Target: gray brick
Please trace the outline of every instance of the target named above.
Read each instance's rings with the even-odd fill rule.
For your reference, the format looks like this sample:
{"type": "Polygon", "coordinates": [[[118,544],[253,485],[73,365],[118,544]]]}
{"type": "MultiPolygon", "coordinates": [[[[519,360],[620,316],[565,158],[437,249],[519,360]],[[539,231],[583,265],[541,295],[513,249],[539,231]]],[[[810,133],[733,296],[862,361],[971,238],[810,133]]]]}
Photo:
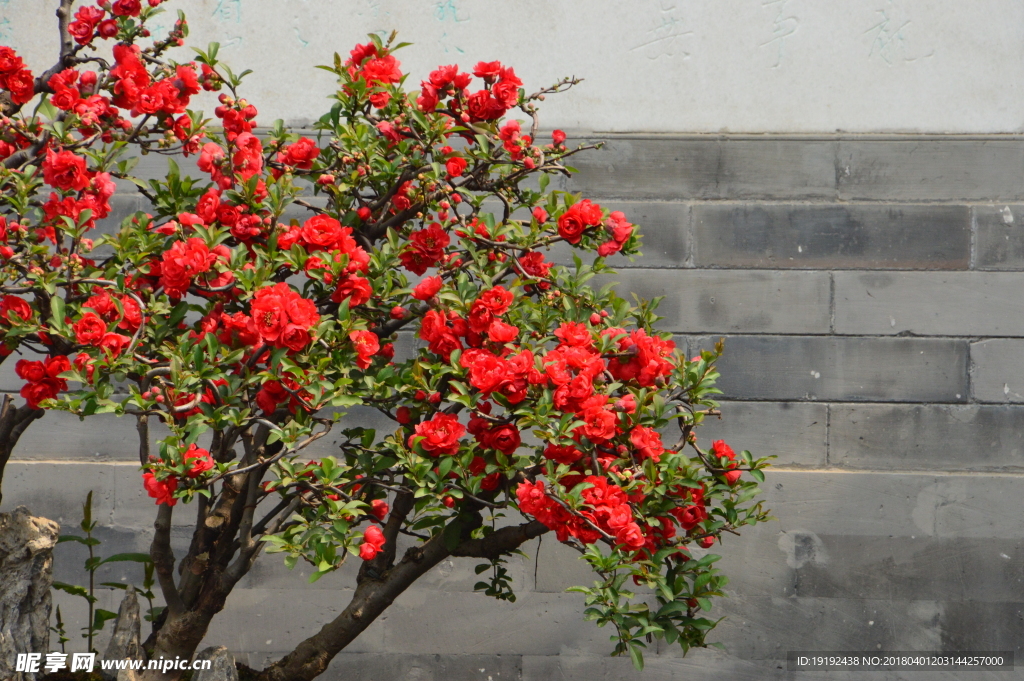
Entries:
{"type": "Polygon", "coordinates": [[[975,227],[975,268],[985,270],[1024,270],[1024,204],[998,204],[996,205],[979,205],[972,208],[975,227]]]}
{"type": "Polygon", "coordinates": [[[361,654],[343,652],[334,659],[326,672],[318,677],[318,681],[351,681],[357,679],[361,681],[459,681],[477,679],[495,681],[520,681],[522,677],[522,655],[459,655],[437,654],[408,655],[367,653],[361,654]]]}
{"type": "Polygon", "coordinates": [[[528,592],[519,593],[515,603],[499,602],[481,594],[454,596],[443,591],[411,588],[400,596],[388,610],[385,623],[387,650],[398,653],[425,654],[441,651],[457,654],[515,654],[527,651],[538,654],[553,654],[568,649],[594,654],[607,654],[611,649],[606,631],[583,619],[584,597],[580,594],[560,594],[528,592]],[[434,613],[445,625],[424,629],[424,613],[434,613]]]}
{"type": "Polygon", "coordinates": [[[773,198],[784,199],[834,198],[836,193],[835,168],[835,143],[830,141],[713,139],[692,137],[674,138],[648,138],[623,136],[607,139],[604,149],[575,156],[570,163],[581,172],[568,181],[568,188],[595,197],[684,199],[691,198],[715,199],[773,198]]]}
{"type": "MultiPolygon", "coordinates": [[[[690,205],[682,202],[624,201],[601,201],[602,207],[612,211],[623,211],[630,222],[637,224],[642,238],[642,255],[632,262],[619,253],[607,258],[608,265],[615,268],[642,267],[685,267],[690,255],[690,205]]],[[[586,262],[591,262],[596,254],[577,251],[565,243],[559,243],[551,248],[549,259],[559,264],[572,265],[574,252],[586,262]]]]}
{"type": "Polygon", "coordinates": [[[1024,469],[1024,407],[965,405],[900,405],[866,404],[862,405],[831,405],[829,462],[834,465],[881,470],[901,469],[936,470],[975,470],[1009,468],[1024,469]]]}
{"type": "MultiPolygon", "coordinates": [[[[1008,600],[1011,594],[1007,594],[1008,602],[996,603],[975,603],[967,601],[947,604],[942,617],[943,632],[942,643],[942,650],[1015,651],[1018,661],[1024,651],[1024,602],[1017,600],[1008,600]]],[[[1019,590],[1011,595],[1019,596],[1019,590]]]]}
{"type": "Polygon", "coordinates": [[[1024,196],[1024,145],[1015,140],[977,140],[933,139],[928,140],[856,141],[850,140],[840,141],[837,166],[839,197],[843,199],[907,200],[1008,200],[1024,196]]]}
{"type": "MultiPolygon", "coordinates": [[[[301,641],[319,631],[322,626],[339,615],[350,602],[353,592],[351,587],[347,589],[304,591],[300,583],[289,589],[234,589],[228,598],[226,607],[213,620],[199,649],[211,645],[223,645],[231,650],[247,653],[252,657],[264,656],[278,658],[289,652],[301,641]]],[[[379,653],[390,652],[390,647],[385,644],[386,615],[376,620],[345,649],[352,653],[379,653]]]]}
{"type": "Polygon", "coordinates": [[[696,266],[805,268],[967,269],[969,262],[970,234],[970,215],[967,206],[879,205],[809,205],[746,203],[740,204],[698,204],[693,207],[695,258],[696,266]]]}
{"type": "MultiPolygon", "coordinates": [[[[863,681],[868,678],[877,681],[900,681],[914,677],[905,672],[874,672],[830,670],[821,672],[805,671],[787,672],[786,651],[780,647],[771,656],[761,659],[740,659],[730,652],[713,649],[694,649],[683,659],[645,654],[645,669],[641,672],[634,671],[628,660],[621,658],[599,658],[574,655],[542,656],[525,655],[523,659],[523,681],[656,681],[780,681],[863,681]]],[[[928,681],[997,681],[1006,677],[1008,671],[966,672],[958,671],[928,672],[928,681]]],[[[800,649],[807,650],[814,644],[812,640],[800,649]]],[[[767,630],[774,631],[776,625],[770,623],[767,630]]],[[[708,640],[716,640],[713,633],[708,640]]]]}
{"type": "Polygon", "coordinates": [[[826,559],[819,561],[809,561],[790,572],[794,595],[801,597],[860,599],[868,600],[887,599],[896,596],[905,599],[999,604],[1018,593],[1024,580],[1019,567],[1024,559],[1024,542],[1019,539],[978,539],[967,537],[940,539],[925,537],[870,537],[815,535],[813,541],[820,544],[818,551],[826,559]]]}
{"type": "Polygon", "coordinates": [[[1024,273],[1008,272],[958,272],[936,273],[927,272],[881,273],[835,272],[835,332],[842,334],[892,334],[982,336],[1024,336],[1024,297],[1009,294],[1024,287],[1024,273]]]}
{"type": "MultiPolygon", "coordinates": [[[[717,386],[724,392],[723,399],[762,400],[813,400],[920,402],[964,402],[967,398],[967,341],[937,339],[809,337],[803,336],[733,336],[726,339],[724,356],[719,364],[721,375],[717,386]]],[[[690,345],[691,355],[700,347],[710,348],[718,337],[694,338],[690,345]]]]}
{"type": "Polygon", "coordinates": [[[52,410],[46,412],[42,419],[32,423],[20,439],[14,451],[14,460],[81,460],[101,462],[113,460],[139,462],[139,444],[134,417],[120,418],[110,414],[95,415],[83,421],[71,414],[52,410]]]}
{"type": "Polygon", "coordinates": [[[952,473],[933,475],[909,472],[799,471],[769,470],[763,485],[765,505],[778,520],[770,529],[785,532],[796,531],[827,535],[851,535],[867,537],[906,537],[925,536],[952,539],[968,537],[1018,540],[1021,535],[1019,528],[1024,521],[1024,507],[1019,502],[1019,476],[1002,474],[952,473]]]}
{"type": "Polygon", "coordinates": [[[590,586],[600,578],[578,552],[559,543],[551,532],[541,536],[539,544],[536,540],[523,547],[524,552],[530,557],[530,568],[536,568],[536,582],[530,574],[529,582],[534,591],[544,593],[563,593],[568,588],[574,586],[590,586]]]}
{"type": "Polygon", "coordinates": [[[660,329],[686,333],[714,332],[811,333],[828,333],[830,324],[830,285],[828,272],[735,271],[715,270],[621,270],[605,279],[621,282],[616,291],[630,301],[634,293],[644,299],[665,296],[657,312],[666,318],[659,323],[660,329]]]}
{"type": "Polygon", "coordinates": [[[827,407],[822,404],[791,402],[722,402],[722,418],[709,417],[695,432],[704,443],[723,438],[738,451],[749,449],[755,457],[778,456],[771,464],[775,466],[823,466],[826,461],[826,441],[827,407]]]}
{"type": "Polygon", "coordinates": [[[971,360],[971,381],[973,398],[981,402],[1002,403],[1020,403],[1024,401],[1024,341],[1013,339],[992,339],[973,343],[970,348],[971,360]]]}

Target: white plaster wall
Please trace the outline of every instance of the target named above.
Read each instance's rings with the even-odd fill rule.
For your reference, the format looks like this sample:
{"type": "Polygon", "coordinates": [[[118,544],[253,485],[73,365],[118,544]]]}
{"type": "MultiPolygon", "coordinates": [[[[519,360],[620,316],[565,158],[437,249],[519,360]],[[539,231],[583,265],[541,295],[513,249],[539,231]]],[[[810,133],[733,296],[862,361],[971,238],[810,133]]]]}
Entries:
{"type": "MultiPolygon", "coordinates": [[[[334,51],[345,53],[368,32],[398,30],[402,39],[416,43],[398,54],[414,86],[435,65],[457,62],[465,68],[480,60],[499,59],[513,66],[531,89],[572,73],[587,80],[570,94],[550,99],[543,113],[545,126],[579,130],[633,132],[746,132],[797,133],[868,132],[1000,133],[1024,131],[1024,0],[169,0],[168,9],[183,8],[191,20],[191,45],[221,41],[223,58],[236,67],[256,70],[246,85],[249,98],[260,108],[262,125],[277,117],[294,124],[314,119],[327,109],[323,97],[332,89],[330,75],[311,67],[329,62],[334,51]]],[[[0,0],[0,41],[27,53],[33,66],[41,69],[53,62],[53,0],[0,0]]],[[[170,11],[162,17],[167,28],[175,16],[170,11]]]]}

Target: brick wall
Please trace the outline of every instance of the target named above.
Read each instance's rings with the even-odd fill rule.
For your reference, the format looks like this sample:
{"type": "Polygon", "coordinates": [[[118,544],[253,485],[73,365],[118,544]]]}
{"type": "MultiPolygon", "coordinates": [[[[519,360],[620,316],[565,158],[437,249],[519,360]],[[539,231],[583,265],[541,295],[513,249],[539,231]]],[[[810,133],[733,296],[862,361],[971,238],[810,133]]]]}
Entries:
{"type": "MultiPolygon", "coordinates": [[[[724,437],[735,447],[778,456],[763,489],[777,521],[726,541],[721,566],[734,579],[716,612],[727,617],[712,638],[724,642],[728,651],[694,651],[685,659],[663,646],[649,654],[646,673],[634,675],[626,661],[606,657],[608,632],[581,620],[582,601],[564,587],[591,580],[572,552],[547,537],[511,565],[520,598],[512,605],[472,594],[474,562],[446,562],[408,592],[337,661],[326,678],[567,680],[818,678],[783,671],[788,650],[1019,650],[1024,639],[1024,504],[1024,405],[1024,139],[1012,137],[795,137],[619,136],[575,163],[580,172],[566,188],[583,192],[644,226],[645,257],[619,266],[623,291],[665,296],[663,324],[690,353],[722,336],[727,340],[722,364],[723,420],[704,427],[700,438],[724,437]]],[[[29,432],[5,481],[5,504],[28,503],[34,511],[75,523],[86,489],[95,490],[105,552],[145,549],[153,505],[139,490],[133,424],[100,417],[84,424],[51,413],[29,432]]],[[[207,639],[247,655],[254,667],[289,648],[346,605],[352,582],[350,569],[311,584],[266,556],[231,598],[207,639]]],[[[77,547],[60,546],[58,579],[79,581],[77,547]]],[[[115,582],[131,573],[119,563],[101,576],[115,582]]],[[[176,543],[182,553],[189,533],[181,513],[176,543]]],[[[17,384],[5,369],[0,388],[10,390],[17,384]]],[[[79,607],[59,598],[70,620],[79,607]]]]}

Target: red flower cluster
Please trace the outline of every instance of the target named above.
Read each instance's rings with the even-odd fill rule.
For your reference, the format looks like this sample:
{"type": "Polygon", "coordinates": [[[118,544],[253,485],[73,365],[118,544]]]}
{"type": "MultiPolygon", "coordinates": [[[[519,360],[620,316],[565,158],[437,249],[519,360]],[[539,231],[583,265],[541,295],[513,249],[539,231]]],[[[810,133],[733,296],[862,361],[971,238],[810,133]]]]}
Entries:
{"type": "Polygon", "coordinates": [[[445,250],[450,243],[450,238],[438,223],[433,223],[426,228],[412,232],[409,236],[409,242],[401,253],[400,258],[404,267],[418,275],[423,275],[429,267],[435,266],[445,255],[445,250]]]}
{"type": "Polygon", "coordinates": [[[585,199],[572,205],[557,219],[558,234],[571,244],[578,244],[585,230],[591,227],[599,226],[604,218],[601,207],[587,199],[585,199]]]}
{"type": "Polygon", "coordinates": [[[197,94],[200,90],[199,78],[193,66],[189,65],[180,65],[176,68],[175,76],[153,82],[148,71],[140,58],[141,50],[137,45],[118,43],[113,48],[115,65],[110,71],[110,77],[115,80],[113,89],[114,95],[113,104],[119,108],[129,110],[132,116],[159,114],[170,115],[183,113],[189,104],[191,96],[197,94]]]}
{"type": "Polygon", "coordinates": [[[384,108],[390,101],[392,94],[383,87],[397,83],[402,79],[399,61],[392,55],[379,56],[377,48],[372,42],[364,45],[357,45],[350,53],[350,58],[346,64],[351,80],[362,80],[372,89],[369,95],[369,99],[372,105],[377,108],[384,108]]]}
{"type": "Polygon", "coordinates": [[[283,403],[287,403],[288,410],[294,413],[303,406],[302,401],[312,399],[312,394],[302,388],[291,376],[285,375],[280,381],[273,380],[264,382],[255,397],[256,404],[266,413],[271,414],[283,403]]]}
{"type": "Polygon", "coordinates": [[[104,321],[109,323],[117,322],[117,327],[130,333],[134,333],[142,323],[143,319],[140,308],[135,299],[127,295],[112,296],[109,292],[98,286],[94,288],[94,294],[83,303],[83,307],[92,309],[104,321]]]}
{"type": "Polygon", "coordinates": [[[740,470],[731,470],[738,467],[738,462],[735,461],[735,454],[732,448],[722,440],[717,440],[712,442],[712,452],[718,459],[719,465],[723,468],[730,469],[722,475],[729,484],[732,485],[738,481],[742,474],[740,470]]]}
{"type": "Polygon", "coordinates": [[[25,68],[22,60],[12,48],[5,46],[0,46],[0,89],[7,90],[10,94],[11,101],[17,105],[22,105],[28,102],[34,95],[34,79],[31,72],[25,68]]]}
{"type": "Polygon", "coordinates": [[[12,325],[29,321],[33,318],[33,311],[28,302],[18,296],[10,295],[5,295],[0,302],[0,322],[6,325],[12,325]],[[13,320],[11,317],[11,312],[16,316],[13,320]]]}
{"type": "Polygon", "coordinates": [[[428,80],[421,81],[421,92],[416,103],[422,111],[432,113],[447,98],[451,98],[447,106],[465,122],[497,120],[517,103],[522,82],[511,67],[503,67],[500,62],[479,62],[474,68],[473,75],[483,79],[486,88],[470,94],[467,89],[472,80],[470,74],[460,72],[457,65],[443,66],[430,73],[428,80]]]}
{"type": "MultiPolygon", "coordinates": [[[[649,335],[642,329],[632,331],[618,341],[618,348],[624,356],[609,361],[608,369],[614,378],[623,381],[636,380],[642,387],[653,387],[670,374],[674,366],[672,356],[676,348],[673,341],[649,335]]],[[[622,328],[605,329],[601,334],[615,336],[627,333],[622,328]]]]}
{"type": "Polygon", "coordinates": [[[372,357],[378,353],[380,349],[379,340],[377,335],[371,331],[361,330],[356,330],[349,333],[349,338],[352,342],[357,353],[357,359],[356,363],[359,368],[364,370],[368,368],[372,362],[372,357]]]}
{"type": "Polygon", "coordinates": [[[176,504],[177,500],[173,495],[178,486],[178,478],[175,476],[170,476],[162,480],[157,480],[155,475],[151,472],[143,472],[144,486],[150,497],[154,498],[157,505],[167,505],[172,507],[176,504]]]}
{"type": "Polygon", "coordinates": [[[466,429],[458,420],[456,416],[442,412],[437,414],[431,420],[421,422],[415,426],[414,433],[408,438],[408,446],[413,449],[418,445],[429,455],[435,457],[443,455],[455,455],[458,451],[460,444],[460,438],[466,433],[466,429]]]}
{"type": "Polygon", "coordinates": [[[619,486],[609,483],[604,477],[588,476],[581,483],[590,485],[581,495],[585,504],[578,511],[578,515],[572,514],[554,499],[546,494],[543,481],[533,483],[523,482],[516,488],[520,510],[531,515],[555,532],[559,541],[566,541],[570,535],[585,543],[592,543],[603,537],[602,533],[613,536],[620,545],[635,550],[645,546],[647,539],[638,523],[634,520],[628,497],[619,486]]]}
{"type": "Polygon", "coordinates": [[[16,374],[27,382],[20,392],[21,396],[25,398],[29,407],[33,409],[40,409],[39,404],[42,400],[55,398],[61,390],[67,390],[67,382],[63,379],[59,378],[59,374],[70,369],[70,363],[66,356],[59,355],[55,357],[49,357],[44,361],[19,360],[15,367],[16,374]]]}
{"type": "Polygon", "coordinates": [[[279,347],[285,347],[297,352],[305,348],[312,340],[309,332],[319,321],[319,314],[314,301],[303,298],[289,287],[288,283],[283,282],[257,291],[251,303],[251,329],[266,343],[279,347]]]}
{"type": "Polygon", "coordinates": [[[204,473],[214,468],[215,464],[207,449],[201,448],[194,444],[191,444],[183,457],[183,461],[188,468],[186,475],[193,479],[199,477],[204,473]]]}
{"type": "Polygon", "coordinates": [[[624,214],[620,211],[614,211],[609,216],[605,224],[610,238],[598,247],[598,255],[602,257],[606,257],[621,250],[623,246],[632,234],[633,229],[633,225],[627,221],[624,214]]]}
{"type": "Polygon", "coordinates": [[[376,525],[370,525],[364,532],[364,540],[360,547],[360,557],[364,560],[372,560],[377,554],[381,552],[386,541],[381,529],[376,525]]]}
{"type": "MultiPolygon", "coordinates": [[[[276,160],[280,163],[286,166],[290,166],[302,170],[309,170],[312,166],[314,160],[318,157],[320,150],[314,141],[308,138],[302,137],[297,141],[285,147],[282,151],[278,153],[276,160]]],[[[280,171],[275,170],[275,176],[280,177],[280,171]]]]}
{"type": "MultiPolygon", "coordinates": [[[[219,258],[226,260],[230,259],[230,251],[221,244],[211,251],[203,239],[194,236],[186,241],[176,241],[162,256],[157,272],[151,270],[152,275],[159,274],[159,282],[171,298],[181,298],[197,277],[209,271],[219,258]]],[[[211,281],[209,285],[222,285],[230,282],[233,278],[230,272],[225,272],[227,281],[211,281]]]]}
{"type": "Polygon", "coordinates": [[[108,323],[98,315],[93,312],[86,312],[79,321],[72,325],[76,340],[80,344],[99,348],[112,357],[118,357],[131,340],[129,336],[108,331],[108,323]]]}

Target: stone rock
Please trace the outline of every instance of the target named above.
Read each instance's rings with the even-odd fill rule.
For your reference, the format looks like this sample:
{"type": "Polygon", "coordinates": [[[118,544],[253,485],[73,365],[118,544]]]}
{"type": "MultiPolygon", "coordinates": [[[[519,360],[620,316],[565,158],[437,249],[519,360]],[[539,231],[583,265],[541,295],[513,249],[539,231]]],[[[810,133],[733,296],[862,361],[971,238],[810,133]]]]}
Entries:
{"type": "Polygon", "coordinates": [[[195,671],[192,681],[235,681],[239,680],[233,656],[228,652],[227,648],[220,646],[206,648],[195,656],[195,660],[211,660],[213,665],[208,669],[195,671]]]}
{"type": "Polygon", "coordinates": [[[18,653],[49,653],[49,622],[51,610],[52,550],[58,539],[59,525],[52,520],[32,516],[27,508],[19,506],[11,513],[0,513],[0,678],[11,681],[35,681],[37,673],[14,672],[18,653]]]}
{"type": "Polygon", "coordinates": [[[117,671],[116,681],[138,681],[139,676],[135,670],[127,669],[123,669],[117,671]]]}
{"type": "MultiPolygon", "coordinates": [[[[112,661],[128,659],[135,660],[144,660],[141,644],[141,628],[140,609],[134,586],[129,586],[119,608],[111,638],[101,659],[112,661]]],[[[118,676],[116,670],[105,670],[100,673],[109,681],[116,681],[118,676]]]]}

